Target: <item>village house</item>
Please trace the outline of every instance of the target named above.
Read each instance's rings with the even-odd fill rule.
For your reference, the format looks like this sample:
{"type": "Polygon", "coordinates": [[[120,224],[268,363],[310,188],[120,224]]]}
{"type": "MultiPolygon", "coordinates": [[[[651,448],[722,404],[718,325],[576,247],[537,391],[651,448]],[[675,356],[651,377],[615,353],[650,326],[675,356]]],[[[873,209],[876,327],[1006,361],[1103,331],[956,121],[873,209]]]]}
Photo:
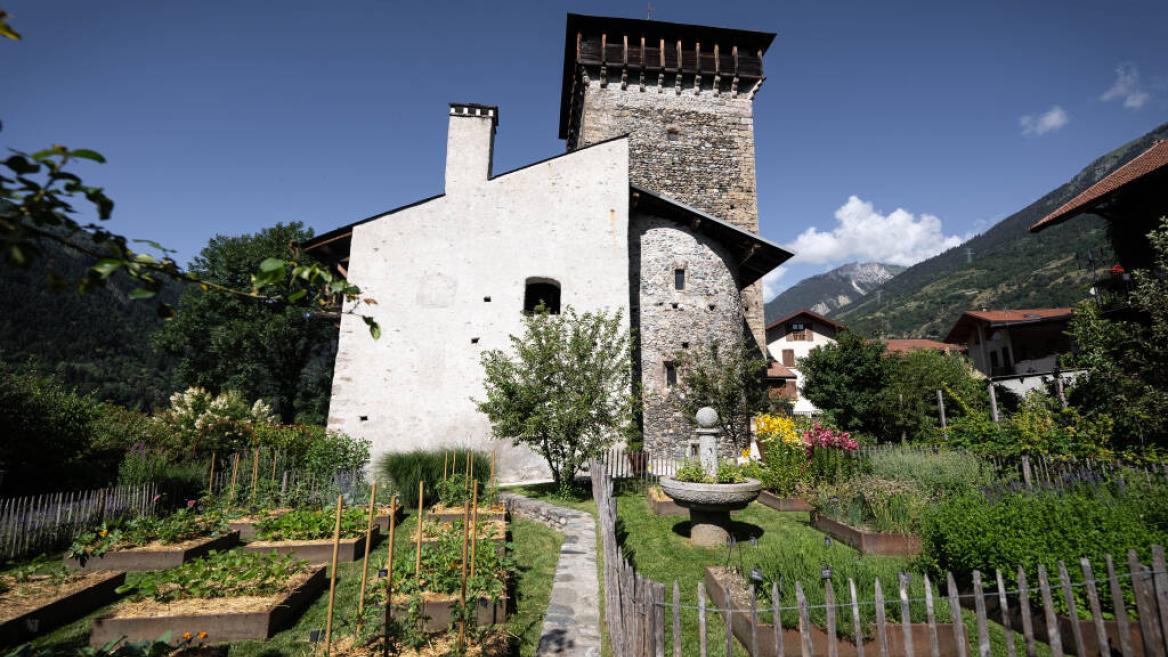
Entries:
{"type": "Polygon", "coordinates": [[[962,314],[946,337],[946,342],[964,345],[975,369],[999,384],[1019,395],[1040,387],[1058,372],[1058,355],[1071,351],[1071,342],[1064,332],[1073,314],[1072,308],[1038,308],[1031,309],[966,311],[962,314]]]}
{"type": "Polygon", "coordinates": [[[752,100],[763,82],[762,58],[774,34],[651,21],[569,15],[566,26],[559,135],[567,141],[567,152],[502,174],[492,170],[494,140],[502,119],[498,107],[458,102],[449,106],[444,193],[337,228],[304,244],[309,252],[338,267],[376,303],[360,306],[382,326],[382,338],[373,341],[360,317],[342,315],[328,422],[329,428],[372,440],[373,452],[455,448],[499,449],[500,479],[508,482],[546,478],[544,462],[524,447],[492,442],[490,425],[472,401],[484,397],[481,353],[510,347],[509,336],[523,333],[522,317],[541,301],[554,313],[569,305],[579,311],[618,311],[635,334],[634,376],[645,392],[642,417],[645,448],[680,456],[690,451],[691,426],[668,399],[677,380],[676,353],[744,339],[762,349],[763,331],[760,279],[792,254],[758,235],[752,100]]]}
{"type": "Polygon", "coordinates": [[[788,314],[766,325],[766,340],[768,352],[773,361],[767,376],[775,381],[782,381],[784,397],[794,401],[793,412],[799,415],[813,415],[818,413],[818,409],[802,395],[804,377],[798,367],[799,359],[804,358],[815,348],[835,343],[837,333],[845,329],[843,325],[812,311],[805,309],[788,314]],[[794,378],[782,376],[789,372],[794,378]]]}

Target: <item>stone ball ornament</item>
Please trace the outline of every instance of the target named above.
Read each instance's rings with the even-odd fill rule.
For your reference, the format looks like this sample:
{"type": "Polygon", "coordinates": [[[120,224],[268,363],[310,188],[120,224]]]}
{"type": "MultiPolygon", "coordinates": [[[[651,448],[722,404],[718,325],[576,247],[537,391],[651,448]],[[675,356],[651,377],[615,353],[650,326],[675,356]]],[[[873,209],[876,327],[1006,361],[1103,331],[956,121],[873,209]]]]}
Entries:
{"type": "Polygon", "coordinates": [[[695,417],[697,423],[699,427],[707,429],[715,427],[719,420],[717,412],[712,408],[707,406],[698,410],[695,417]]]}

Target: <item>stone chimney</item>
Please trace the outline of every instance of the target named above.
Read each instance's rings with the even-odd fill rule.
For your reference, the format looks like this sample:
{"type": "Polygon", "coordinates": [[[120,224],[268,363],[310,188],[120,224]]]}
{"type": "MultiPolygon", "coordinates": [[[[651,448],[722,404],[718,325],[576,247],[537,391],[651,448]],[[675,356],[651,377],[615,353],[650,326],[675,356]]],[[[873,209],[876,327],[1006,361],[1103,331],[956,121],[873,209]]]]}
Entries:
{"type": "Polygon", "coordinates": [[[494,134],[498,121],[498,108],[494,106],[464,103],[450,103],[445,175],[445,194],[455,194],[484,184],[491,176],[494,134]]]}

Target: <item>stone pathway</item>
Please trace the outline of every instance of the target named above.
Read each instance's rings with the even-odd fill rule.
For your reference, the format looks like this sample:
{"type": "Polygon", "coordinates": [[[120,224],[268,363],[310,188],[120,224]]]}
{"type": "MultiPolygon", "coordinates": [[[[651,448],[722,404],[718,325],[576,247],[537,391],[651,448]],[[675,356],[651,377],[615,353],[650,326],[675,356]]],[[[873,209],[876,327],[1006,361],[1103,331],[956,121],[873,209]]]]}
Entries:
{"type": "Polygon", "coordinates": [[[601,653],[600,620],[600,597],[596,556],[596,535],[594,518],[589,514],[510,493],[503,493],[501,497],[515,516],[526,518],[548,526],[564,535],[548,607],[545,613],[537,655],[541,657],[550,656],[599,657],[601,653]]]}

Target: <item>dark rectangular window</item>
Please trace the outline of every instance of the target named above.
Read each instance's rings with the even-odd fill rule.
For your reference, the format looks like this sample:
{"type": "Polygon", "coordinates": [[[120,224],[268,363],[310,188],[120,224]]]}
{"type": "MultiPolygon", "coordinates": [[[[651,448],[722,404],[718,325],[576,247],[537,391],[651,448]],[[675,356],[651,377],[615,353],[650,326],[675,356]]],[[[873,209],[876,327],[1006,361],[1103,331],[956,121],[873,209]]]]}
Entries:
{"type": "Polygon", "coordinates": [[[672,362],[667,362],[664,364],[665,370],[665,374],[667,387],[674,387],[677,383],[677,372],[675,364],[672,362]]]}
{"type": "Polygon", "coordinates": [[[675,269],[675,289],[680,290],[685,290],[685,269],[675,269]]]}

